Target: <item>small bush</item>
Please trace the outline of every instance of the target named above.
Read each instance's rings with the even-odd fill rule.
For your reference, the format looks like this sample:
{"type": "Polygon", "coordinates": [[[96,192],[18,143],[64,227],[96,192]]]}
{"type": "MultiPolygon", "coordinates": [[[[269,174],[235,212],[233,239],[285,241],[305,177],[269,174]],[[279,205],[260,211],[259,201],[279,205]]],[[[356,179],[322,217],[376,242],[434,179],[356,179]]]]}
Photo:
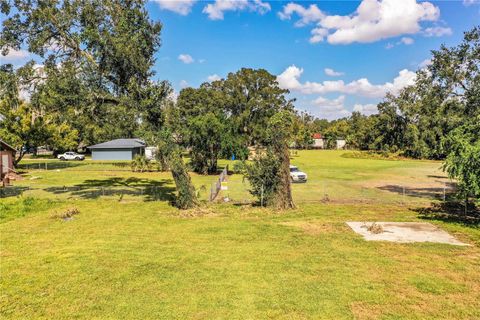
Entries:
{"type": "Polygon", "coordinates": [[[57,219],[69,219],[73,217],[73,216],[78,214],[81,212],[76,208],[70,208],[62,212],[57,212],[52,215],[52,218],[57,219]]]}
{"type": "Polygon", "coordinates": [[[241,174],[245,173],[246,169],[246,166],[244,162],[240,161],[235,161],[233,164],[232,169],[234,174],[241,174]]]}
{"type": "Polygon", "coordinates": [[[402,154],[396,153],[391,153],[384,151],[356,151],[352,152],[347,152],[341,155],[344,158],[367,159],[384,160],[402,160],[406,158],[401,155],[402,154]]]}
{"type": "Polygon", "coordinates": [[[251,187],[250,193],[259,199],[262,205],[270,206],[271,205],[280,182],[279,174],[280,166],[279,160],[271,152],[267,152],[267,154],[262,156],[257,156],[252,163],[246,165],[246,176],[250,183],[251,187]]]}
{"type": "Polygon", "coordinates": [[[375,234],[379,234],[384,232],[384,231],[383,227],[379,224],[375,222],[371,223],[373,224],[367,225],[365,222],[364,225],[362,227],[366,228],[370,233],[375,234]]]}
{"type": "Polygon", "coordinates": [[[145,157],[141,155],[136,155],[132,161],[131,164],[131,168],[133,172],[142,172],[151,171],[151,162],[145,157]]]}

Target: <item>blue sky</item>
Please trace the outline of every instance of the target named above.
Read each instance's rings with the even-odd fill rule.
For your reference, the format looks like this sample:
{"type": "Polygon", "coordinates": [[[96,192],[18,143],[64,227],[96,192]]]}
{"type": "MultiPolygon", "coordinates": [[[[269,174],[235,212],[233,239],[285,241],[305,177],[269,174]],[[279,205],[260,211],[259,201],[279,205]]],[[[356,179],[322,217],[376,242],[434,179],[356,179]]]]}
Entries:
{"type": "Polygon", "coordinates": [[[234,1],[152,0],[146,4],[152,20],[163,22],[162,45],[158,52],[155,66],[156,78],[169,80],[177,92],[184,86],[197,87],[203,82],[234,72],[242,67],[263,68],[277,76],[281,86],[290,90],[298,109],[307,111],[318,117],[332,119],[348,115],[353,109],[367,114],[375,112],[375,106],[387,91],[395,93],[414,79],[414,71],[428,63],[430,50],[438,48],[442,44],[455,45],[460,42],[465,31],[480,23],[480,0],[450,1],[381,0],[345,1],[289,1],[243,0],[234,1]]]}

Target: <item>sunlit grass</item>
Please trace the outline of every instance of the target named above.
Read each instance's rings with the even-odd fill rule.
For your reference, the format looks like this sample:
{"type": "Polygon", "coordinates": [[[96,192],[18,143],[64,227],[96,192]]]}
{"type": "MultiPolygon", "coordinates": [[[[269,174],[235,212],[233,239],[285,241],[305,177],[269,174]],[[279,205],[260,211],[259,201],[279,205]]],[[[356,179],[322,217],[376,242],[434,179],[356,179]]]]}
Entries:
{"type": "MultiPolygon", "coordinates": [[[[0,318],[31,319],[93,319],[398,319],[480,319],[480,229],[459,224],[432,221],[473,247],[458,247],[442,244],[400,244],[384,242],[366,242],[347,227],[344,221],[419,221],[418,214],[412,210],[433,200],[426,195],[410,196],[407,204],[402,204],[403,194],[378,188],[384,185],[407,184],[418,187],[434,185],[441,175],[438,162],[391,161],[342,158],[340,152],[305,151],[291,161],[309,174],[309,183],[293,185],[298,210],[279,212],[237,203],[205,204],[197,217],[193,211],[185,214],[171,207],[166,199],[157,200],[136,194],[96,196],[41,190],[40,186],[52,187],[82,185],[93,179],[97,185],[116,184],[115,188],[129,190],[153,181],[167,193],[173,185],[169,173],[133,173],[126,171],[64,169],[57,170],[36,170],[14,185],[38,187],[21,195],[0,200],[1,279],[0,288],[0,318]],[[52,214],[76,207],[81,212],[71,220],[52,219],[52,214]],[[327,202],[308,202],[325,196],[321,184],[331,185],[331,200],[327,202]],[[364,193],[369,201],[356,201],[364,193]]],[[[240,174],[229,179],[229,196],[239,203],[250,196],[240,174]]],[[[216,177],[192,175],[197,187],[210,184],[216,177]]]]}

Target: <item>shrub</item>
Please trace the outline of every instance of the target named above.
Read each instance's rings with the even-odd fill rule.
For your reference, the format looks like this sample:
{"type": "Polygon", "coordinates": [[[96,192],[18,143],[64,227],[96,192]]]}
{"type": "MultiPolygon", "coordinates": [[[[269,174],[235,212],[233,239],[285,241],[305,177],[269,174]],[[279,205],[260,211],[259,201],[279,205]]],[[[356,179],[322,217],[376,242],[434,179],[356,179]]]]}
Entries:
{"type": "Polygon", "coordinates": [[[277,190],[280,180],[279,172],[280,168],[280,164],[278,159],[270,150],[265,155],[257,156],[251,164],[245,164],[246,176],[250,183],[251,187],[250,193],[258,198],[262,205],[271,205],[277,190]]]}
{"type": "Polygon", "coordinates": [[[75,215],[79,214],[80,212],[77,208],[73,207],[68,209],[63,212],[58,213],[58,212],[53,214],[52,217],[52,218],[59,219],[64,219],[64,220],[72,218],[75,215]]]}
{"type": "Polygon", "coordinates": [[[141,155],[136,155],[132,161],[131,163],[131,167],[133,172],[140,172],[151,171],[151,162],[145,157],[141,155]]]}
{"type": "Polygon", "coordinates": [[[235,161],[233,164],[232,168],[232,172],[235,174],[240,174],[245,173],[246,169],[246,164],[244,162],[240,161],[235,161]]]}

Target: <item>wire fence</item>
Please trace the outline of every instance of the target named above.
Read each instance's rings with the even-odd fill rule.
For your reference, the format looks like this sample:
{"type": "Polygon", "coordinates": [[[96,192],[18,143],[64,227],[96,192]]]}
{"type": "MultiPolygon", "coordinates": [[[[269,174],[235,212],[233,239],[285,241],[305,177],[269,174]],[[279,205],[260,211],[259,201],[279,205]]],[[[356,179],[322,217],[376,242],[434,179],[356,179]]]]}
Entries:
{"type": "Polygon", "coordinates": [[[169,201],[174,199],[174,188],[169,186],[156,186],[158,185],[129,187],[125,186],[82,186],[78,185],[68,186],[48,186],[44,185],[24,186],[17,185],[0,188],[0,198],[5,198],[18,196],[22,196],[42,198],[71,199],[95,199],[103,197],[120,197],[118,198],[128,197],[142,201],[146,200],[157,201],[169,201]]]}
{"type": "MultiPolygon", "coordinates": [[[[306,191],[308,184],[294,184],[292,188],[294,201],[298,206],[316,204],[324,206],[332,206],[344,205],[359,208],[371,206],[380,206],[388,210],[393,207],[402,207],[429,213],[430,208],[437,208],[441,213],[448,212],[454,212],[468,220],[480,221],[480,214],[477,207],[473,206],[474,199],[469,203],[455,197],[455,189],[448,185],[433,187],[429,185],[412,187],[407,185],[393,184],[381,187],[352,188],[347,192],[344,184],[327,184],[323,187],[306,191]]],[[[157,201],[174,202],[176,192],[173,184],[160,182],[152,184],[140,185],[68,185],[58,186],[37,184],[33,185],[16,185],[0,188],[0,199],[15,197],[30,197],[40,199],[52,199],[61,201],[76,200],[96,200],[101,199],[134,202],[157,201]]],[[[197,185],[199,200],[207,202],[219,199],[218,201],[227,201],[235,205],[262,205],[260,200],[250,194],[248,182],[236,176],[228,176],[228,190],[218,189],[218,184],[226,181],[227,177],[225,172],[214,184],[210,192],[205,188],[197,185]]]]}
{"type": "MultiPolygon", "coordinates": [[[[95,199],[103,197],[117,197],[121,199],[128,198],[132,201],[167,201],[175,198],[175,190],[173,181],[169,175],[156,175],[151,178],[126,177],[114,173],[107,178],[104,172],[117,171],[131,172],[130,162],[48,161],[30,161],[19,165],[18,169],[30,172],[39,172],[26,180],[14,182],[12,187],[0,188],[0,198],[6,198],[16,196],[22,196],[69,199],[73,198],[86,199],[95,199]],[[55,174],[44,175],[49,179],[53,179],[50,184],[45,180],[41,180],[43,176],[40,172],[50,172],[59,171],[60,178],[64,169],[67,176],[68,172],[93,171],[98,171],[98,174],[88,175],[89,179],[69,185],[55,185],[55,174]],[[34,180],[38,175],[40,180],[34,180]]],[[[313,203],[354,205],[355,204],[420,206],[429,204],[433,202],[463,204],[465,200],[455,198],[455,184],[443,176],[400,178],[382,180],[368,179],[364,181],[352,180],[338,178],[338,172],[322,171],[318,177],[312,177],[305,183],[292,183],[292,191],[295,203],[300,205],[313,203]]],[[[212,176],[196,176],[192,179],[198,191],[200,200],[206,201],[223,200],[240,204],[256,204],[261,205],[262,200],[251,195],[248,181],[240,174],[229,174],[227,165],[211,184],[212,176]],[[226,183],[228,179],[228,190],[222,190],[227,188],[226,183]]]]}
{"type": "Polygon", "coordinates": [[[17,165],[16,169],[20,171],[34,171],[39,170],[43,171],[54,170],[64,170],[68,169],[70,171],[131,171],[131,162],[129,161],[121,162],[117,161],[113,162],[100,162],[78,161],[38,161],[33,162],[21,163],[17,165]]]}

